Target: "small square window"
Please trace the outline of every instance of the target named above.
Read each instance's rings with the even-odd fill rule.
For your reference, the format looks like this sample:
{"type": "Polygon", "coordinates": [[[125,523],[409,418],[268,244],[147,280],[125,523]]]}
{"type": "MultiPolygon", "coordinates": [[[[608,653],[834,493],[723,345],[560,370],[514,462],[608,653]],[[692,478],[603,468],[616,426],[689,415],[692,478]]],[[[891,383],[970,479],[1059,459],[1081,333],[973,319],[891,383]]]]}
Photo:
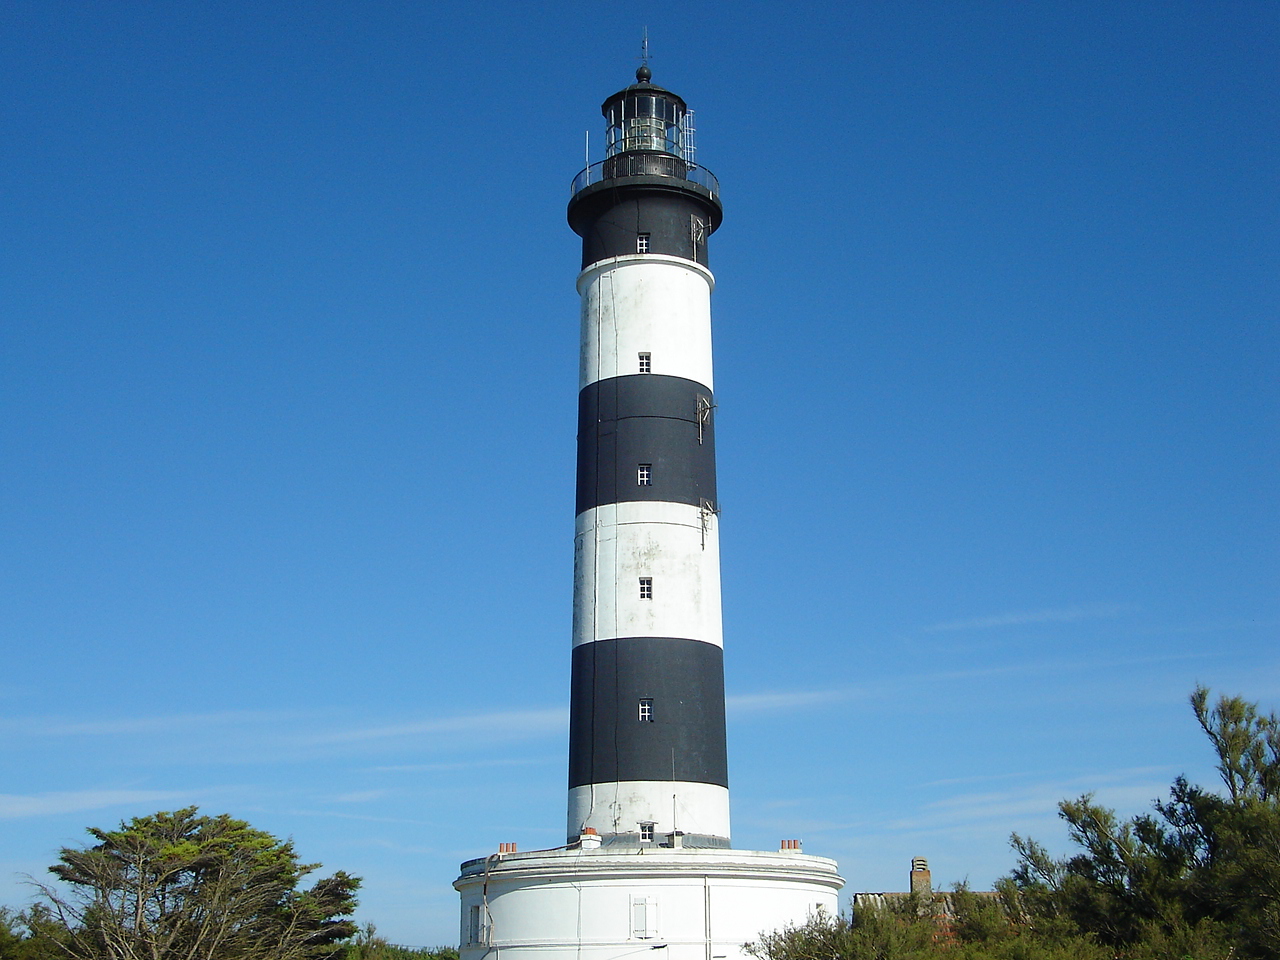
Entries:
{"type": "Polygon", "coordinates": [[[639,464],[637,472],[637,483],[641,486],[648,486],[652,485],[652,464],[639,464]]]}
{"type": "Polygon", "coordinates": [[[653,700],[650,698],[639,699],[638,712],[638,719],[643,722],[654,722],[653,709],[653,700]]]}
{"type": "Polygon", "coordinates": [[[640,825],[640,839],[643,841],[652,841],[654,838],[655,824],[652,822],[642,822],[640,825]]]}
{"type": "Polygon", "coordinates": [[[646,254],[650,252],[650,233],[640,233],[637,237],[637,253],[646,254]]]}
{"type": "Polygon", "coordinates": [[[645,352],[641,352],[638,357],[639,361],[639,373],[652,373],[651,353],[645,352]]]}
{"type": "Polygon", "coordinates": [[[645,600],[651,600],[653,597],[653,579],[650,577],[641,577],[639,581],[640,599],[645,600]]]}

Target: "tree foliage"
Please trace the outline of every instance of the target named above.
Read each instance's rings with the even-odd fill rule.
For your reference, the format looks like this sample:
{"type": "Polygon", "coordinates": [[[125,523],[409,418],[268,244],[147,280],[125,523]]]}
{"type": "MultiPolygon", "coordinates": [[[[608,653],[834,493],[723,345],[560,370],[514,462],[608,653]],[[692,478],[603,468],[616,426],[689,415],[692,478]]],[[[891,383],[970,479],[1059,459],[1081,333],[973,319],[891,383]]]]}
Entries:
{"type": "Polygon", "coordinates": [[[459,951],[453,947],[415,948],[392,944],[377,934],[375,926],[371,923],[364,926],[354,938],[343,949],[340,955],[340,960],[459,960],[459,951]]]}
{"type": "Polygon", "coordinates": [[[37,904],[20,913],[0,906],[0,960],[65,960],[66,954],[64,948],[67,938],[65,929],[45,906],[37,904]]]}
{"type": "Polygon", "coordinates": [[[1197,688],[1190,697],[1195,718],[1213,747],[1224,790],[1216,793],[1177,777],[1166,800],[1155,802],[1151,812],[1124,820],[1086,795],[1058,805],[1078,852],[1057,860],[1035,840],[1012,835],[1018,862],[1011,876],[998,882],[995,894],[976,894],[963,887],[928,900],[904,895],[875,910],[862,907],[848,920],[823,915],[766,936],[748,949],[761,960],[1206,960],[1275,960],[1280,957],[1280,719],[1237,697],[1221,697],[1211,706],[1207,689],[1197,688]]]}
{"type": "Polygon", "coordinates": [[[1145,956],[1144,950],[1160,948],[1150,956],[1273,958],[1280,956],[1280,719],[1237,697],[1222,697],[1210,707],[1208,690],[1200,686],[1190,697],[1195,717],[1214,748],[1226,793],[1217,793],[1176,778],[1167,800],[1155,802],[1153,812],[1122,821],[1087,795],[1060,803],[1059,810],[1080,852],[1056,861],[1039,844],[1016,835],[1011,839],[1020,861],[1012,876],[1024,915],[1041,920],[1064,920],[1129,956],[1145,956]]]}
{"type": "Polygon", "coordinates": [[[960,886],[954,893],[927,898],[912,895],[890,900],[875,907],[859,906],[851,918],[833,917],[821,912],[804,923],[762,936],[758,942],[747,945],[747,951],[760,960],[1111,960],[1114,956],[1085,935],[1060,929],[1047,936],[1013,919],[998,900],[975,894],[960,886]]]}
{"type": "Polygon", "coordinates": [[[54,924],[37,939],[58,946],[63,956],[96,960],[310,960],[331,955],[356,931],[348,916],[354,909],[359,880],[340,871],[302,890],[299,883],[319,865],[299,862],[291,841],[283,841],[226,815],[206,816],[193,807],[128,820],[115,830],[89,829],[95,845],[62,849],[58,863],[49,868],[61,885],[38,885],[54,924]]]}
{"type": "Polygon", "coordinates": [[[929,919],[920,915],[919,902],[915,897],[901,903],[891,903],[880,909],[860,910],[853,922],[820,911],[803,923],[764,935],[756,942],[746,946],[747,951],[760,960],[915,960],[932,956],[930,950],[937,930],[929,919]]]}

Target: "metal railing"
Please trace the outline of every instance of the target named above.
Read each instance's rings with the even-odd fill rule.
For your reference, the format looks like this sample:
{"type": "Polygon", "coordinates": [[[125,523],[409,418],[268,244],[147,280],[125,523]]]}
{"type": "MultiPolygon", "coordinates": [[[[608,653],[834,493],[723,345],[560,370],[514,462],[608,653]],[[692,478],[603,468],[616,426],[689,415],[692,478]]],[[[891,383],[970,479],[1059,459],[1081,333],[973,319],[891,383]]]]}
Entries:
{"type": "Polygon", "coordinates": [[[658,153],[622,153],[585,167],[572,181],[571,196],[592,185],[607,179],[637,176],[658,176],[684,180],[697,184],[707,189],[713,198],[719,197],[719,184],[717,178],[707,169],[674,155],[658,153]]]}

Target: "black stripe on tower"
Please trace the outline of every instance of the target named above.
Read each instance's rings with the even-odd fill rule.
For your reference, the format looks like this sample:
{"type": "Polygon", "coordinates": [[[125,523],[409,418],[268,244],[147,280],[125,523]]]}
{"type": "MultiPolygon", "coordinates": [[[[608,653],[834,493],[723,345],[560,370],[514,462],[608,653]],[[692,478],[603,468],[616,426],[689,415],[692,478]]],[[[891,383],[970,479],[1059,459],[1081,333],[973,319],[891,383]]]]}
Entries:
{"type": "Polygon", "coordinates": [[[638,374],[596,381],[580,390],[576,513],[604,504],[632,501],[661,501],[703,506],[716,504],[716,478],[714,444],[714,397],[709,389],[693,380],[657,374],[638,374]],[[650,467],[646,474],[641,473],[642,464],[650,467]]]}
{"type": "Polygon", "coordinates": [[[704,185],[688,178],[697,168],[674,154],[644,151],[629,151],[612,156],[603,163],[603,179],[580,190],[571,198],[567,213],[569,225],[583,240],[582,267],[615,256],[641,253],[662,254],[689,259],[706,266],[708,262],[707,239],[721,224],[724,212],[719,197],[704,185]],[[647,249],[642,249],[638,241],[641,235],[647,236],[647,249]]]}
{"type": "Polygon", "coordinates": [[[708,264],[707,238],[719,221],[703,196],[672,187],[681,181],[672,181],[659,187],[635,185],[625,191],[614,188],[581,224],[583,241],[582,268],[603,259],[641,252],[674,256],[692,260],[704,266],[708,264]],[[638,249],[638,239],[643,234],[649,239],[645,250],[638,249]]]}
{"type": "Polygon", "coordinates": [[[594,641],[574,647],[572,660],[569,787],[624,781],[686,781],[728,786],[724,705],[723,652],[719,646],[695,640],[645,637],[594,641]],[[650,701],[647,719],[640,701],[650,701]]]}

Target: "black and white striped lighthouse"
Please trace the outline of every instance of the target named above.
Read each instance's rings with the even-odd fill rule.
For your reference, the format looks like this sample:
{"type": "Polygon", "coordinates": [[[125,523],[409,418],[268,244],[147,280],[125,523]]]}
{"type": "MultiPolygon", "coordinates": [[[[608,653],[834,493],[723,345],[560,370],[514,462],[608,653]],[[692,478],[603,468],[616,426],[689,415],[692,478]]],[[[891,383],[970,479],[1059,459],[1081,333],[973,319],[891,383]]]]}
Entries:
{"type": "Polygon", "coordinates": [[[726,757],[714,429],[708,238],[722,221],[717,180],[694,162],[692,114],[681,97],[652,83],[649,67],[640,67],[636,82],[607,99],[601,108],[607,122],[605,159],[580,173],[568,210],[569,224],[582,238],[580,375],[568,825],[570,842],[590,828],[606,843],[651,841],[675,834],[687,846],[728,847],[730,832],[726,757]]]}
{"type": "Polygon", "coordinates": [[[520,852],[515,842],[501,842],[497,851],[461,864],[460,960],[610,960],[662,948],[665,960],[752,960],[744,946],[761,935],[823,912],[834,916],[842,880],[833,861],[803,853],[799,840],[784,840],[772,851],[731,849],[726,751],[710,304],[714,280],[708,267],[707,242],[722,220],[718,184],[694,159],[692,114],[680,97],[653,84],[646,65],[635,83],[605,100],[606,158],[585,168],[574,181],[567,219],[582,239],[580,383],[567,842],[562,846],[520,852]]]}

